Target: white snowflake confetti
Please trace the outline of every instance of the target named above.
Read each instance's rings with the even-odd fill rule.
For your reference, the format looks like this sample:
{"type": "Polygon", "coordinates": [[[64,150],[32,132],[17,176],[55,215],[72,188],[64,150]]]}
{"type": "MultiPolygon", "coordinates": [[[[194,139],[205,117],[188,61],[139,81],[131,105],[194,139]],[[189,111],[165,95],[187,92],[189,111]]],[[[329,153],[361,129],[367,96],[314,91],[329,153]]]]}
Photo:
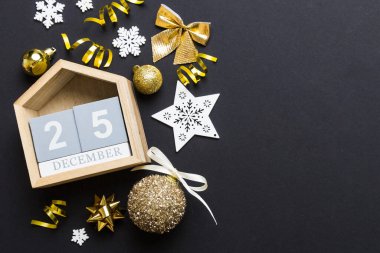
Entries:
{"type": "Polygon", "coordinates": [[[59,12],[63,12],[65,5],[55,1],[57,0],[46,0],[44,1],[40,1],[36,2],[36,13],[34,17],[34,19],[39,21],[43,23],[47,29],[56,23],[62,23],[63,21],[63,17],[61,13],[59,12]]]}
{"type": "Polygon", "coordinates": [[[146,40],[144,36],[140,36],[139,33],[139,29],[137,26],[133,26],[129,29],[126,29],[122,27],[118,29],[118,38],[114,39],[112,43],[115,48],[119,48],[119,55],[122,57],[127,57],[127,55],[131,54],[135,56],[137,56],[141,53],[140,46],[144,44],[145,44],[146,40]]]}
{"type": "Polygon", "coordinates": [[[85,228],[81,228],[83,229],[74,229],[73,231],[73,235],[71,241],[74,242],[75,242],[81,246],[89,237],[86,233],[85,228]]]}
{"type": "Polygon", "coordinates": [[[82,10],[80,11],[84,12],[88,10],[93,9],[93,4],[92,0],[80,0],[75,4],[82,10]]]}
{"type": "Polygon", "coordinates": [[[175,145],[177,153],[194,135],[196,135],[214,138],[220,138],[209,116],[220,94],[216,94],[199,97],[194,97],[185,87],[180,81],[178,81],[173,105],[151,116],[152,117],[172,127],[174,133],[175,145]]]}

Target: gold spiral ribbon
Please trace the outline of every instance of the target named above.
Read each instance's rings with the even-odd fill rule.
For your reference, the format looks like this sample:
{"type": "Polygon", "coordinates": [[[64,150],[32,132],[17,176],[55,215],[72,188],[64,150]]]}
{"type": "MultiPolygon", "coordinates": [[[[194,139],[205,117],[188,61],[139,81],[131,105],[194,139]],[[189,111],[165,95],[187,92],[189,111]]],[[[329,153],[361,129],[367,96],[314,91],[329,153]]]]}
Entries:
{"type": "Polygon", "coordinates": [[[57,206],[58,205],[62,206],[66,206],[66,201],[60,200],[52,200],[52,202],[50,206],[45,206],[43,210],[53,223],[50,223],[37,220],[32,220],[30,224],[34,225],[51,229],[56,229],[58,225],[59,221],[57,217],[55,215],[61,216],[62,217],[66,217],[66,212],[57,206]]]}
{"type": "Polygon", "coordinates": [[[114,7],[127,15],[128,15],[130,7],[128,5],[126,1],[138,5],[144,4],[144,0],[120,0],[120,3],[116,2],[111,2],[111,3],[104,6],[99,9],[99,18],[90,17],[85,19],[84,22],[93,22],[98,24],[102,26],[105,25],[105,10],[107,10],[108,15],[112,23],[116,23],[118,21],[117,16],[113,8],[114,7]]]}
{"type": "Polygon", "coordinates": [[[177,74],[180,81],[183,85],[187,86],[190,82],[183,72],[185,72],[196,85],[201,79],[202,78],[206,76],[207,71],[207,67],[203,61],[202,60],[202,59],[206,59],[213,62],[217,62],[218,58],[213,56],[202,53],[198,53],[196,59],[196,61],[200,67],[201,68],[197,68],[192,64],[191,64],[187,66],[180,66],[177,70],[177,74]]]}
{"type": "Polygon", "coordinates": [[[101,66],[104,56],[106,50],[108,51],[108,58],[106,62],[103,67],[109,67],[112,61],[113,55],[112,51],[111,49],[107,49],[105,47],[94,42],[88,38],[82,38],[78,40],[71,45],[68,37],[66,33],[62,33],[61,35],[63,39],[63,41],[67,50],[73,50],[80,46],[82,44],[86,42],[91,42],[92,44],[83,56],[82,58],[82,62],[86,64],[91,60],[97,50],[99,49],[95,57],[94,64],[94,66],[98,68],[101,66]]]}

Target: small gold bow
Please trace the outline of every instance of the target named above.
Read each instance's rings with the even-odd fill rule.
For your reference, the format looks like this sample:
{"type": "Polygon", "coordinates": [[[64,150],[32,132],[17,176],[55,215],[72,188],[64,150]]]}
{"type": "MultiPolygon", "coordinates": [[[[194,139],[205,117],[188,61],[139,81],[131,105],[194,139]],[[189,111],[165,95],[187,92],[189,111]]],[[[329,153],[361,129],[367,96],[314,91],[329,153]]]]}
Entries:
{"type": "Polygon", "coordinates": [[[167,29],[151,37],[153,56],[153,62],[156,62],[168,55],[176,49],[176,52],[174,62],[175,65],[196,62],[197,58],[198,52],[194,45],[193,40],[198,43],[205,46],[210,36],[210,22],[193,22],[186,26],[180,16],[164,4],[162,4],[158,11],[155,25],[167,29]]]}

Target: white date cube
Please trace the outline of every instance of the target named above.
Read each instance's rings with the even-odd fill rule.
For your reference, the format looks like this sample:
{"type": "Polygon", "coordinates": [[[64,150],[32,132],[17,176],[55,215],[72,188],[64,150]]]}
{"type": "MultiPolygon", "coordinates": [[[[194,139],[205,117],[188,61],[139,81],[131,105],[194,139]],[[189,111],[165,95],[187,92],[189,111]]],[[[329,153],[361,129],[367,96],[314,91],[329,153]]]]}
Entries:
{"type": "Polygon", "coordinates": [[[74,117],[73,110],[69,109],[64,111],[42,116],[41,117],[33,118],[29,121],[35,151],[38,163],[70,155],[76,154],[81,152],[80,144],[77,130],[74,117]]]}
{"type": "Polygon", "coordinates": [[[107,99],[101,100],[94,102],[77,106],[73,108],[79,135],[81,147],[83,152],[104,147],[118,144],[128,142],[128,138],[126,132],[124,120],[118,97],[114,97],[107,99]]]}

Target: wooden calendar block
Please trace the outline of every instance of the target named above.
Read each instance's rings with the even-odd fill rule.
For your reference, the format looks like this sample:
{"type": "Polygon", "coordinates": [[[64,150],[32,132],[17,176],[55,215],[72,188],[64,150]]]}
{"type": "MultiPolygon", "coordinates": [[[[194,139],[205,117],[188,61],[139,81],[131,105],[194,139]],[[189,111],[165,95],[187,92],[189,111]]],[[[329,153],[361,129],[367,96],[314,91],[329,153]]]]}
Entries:
{"type": "Polygon", "coordinates": [[[81,152],[80,144],[74,117],[73,110],[67,110],[55,113],[31,119],[29,122],[31,130],[35,152],[38,162],[43,162],[49,160],[74,154],[81,152]]]}
{"type": "Polygon", "coordinates": [[[73,108],[79,136],[81,147],[83,152],[113,145],[127,142],[128,140],[123,117],[118,97],[113,97],[111,98],[77,106],[73,108]]]}

